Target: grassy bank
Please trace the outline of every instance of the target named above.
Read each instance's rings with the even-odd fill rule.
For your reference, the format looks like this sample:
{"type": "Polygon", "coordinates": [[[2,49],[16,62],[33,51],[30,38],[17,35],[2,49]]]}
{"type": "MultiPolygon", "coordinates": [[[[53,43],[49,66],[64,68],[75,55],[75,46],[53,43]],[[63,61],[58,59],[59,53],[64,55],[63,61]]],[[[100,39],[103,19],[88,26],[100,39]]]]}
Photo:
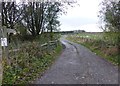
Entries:
{"type": "MultiPolygon", "coordinates": [[[[118,65],[120,62],[118,59],[120,57],[118,53],[118,49],[116,45],[115,46],[114,41],[110,41],[110,37],[109,40],[104,40],[104,36],[105,37],[103,33],[91,33],[93,34],[89,33],[80,33],[82,34],[69,35],[67,38],[67,39],[77,43],[81,44],[86,47],[88,48],[93,52],[107,60],[116,65],[118,65]]],[[[111,40],[113,40],[112,37],[111,40]]]]}
{"type": "Polygon", "coordinates": [[[8,65],[4,62],[3,61],[4,66],[3,83],[4,84],[23,84],[30,83],[30,81],[32,81],[41,75],[42,75],[43,72],[50,67],[50,66],[55,60],[57,56],[61,51],[62,50],[62,46],[59,42],[56,47],[52,48],[51,48],[48,50],[44,50],[44,49],[40,47],[40,43],[38,42],[27,42],[27,44],[23,44],[20,48],[20,50],[16,52],[17,51],[9,53],[11,64],[12,65],[8,65]]]}

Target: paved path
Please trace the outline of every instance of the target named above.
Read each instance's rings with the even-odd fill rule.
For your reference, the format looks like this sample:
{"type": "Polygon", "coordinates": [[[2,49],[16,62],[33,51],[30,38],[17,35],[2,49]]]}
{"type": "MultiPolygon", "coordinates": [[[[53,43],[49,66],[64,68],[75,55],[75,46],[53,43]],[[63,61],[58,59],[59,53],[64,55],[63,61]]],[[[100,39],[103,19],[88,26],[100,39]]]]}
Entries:
{"type": "Polygon", "coordinates": [[[66,47],[62,54],[60,56],[52,66],[41,78],[36,80],[35,83],[36,84],[117,84],[118,82],[118,68],[105,60],[101,58],[93,53],[88,49],[78,44],[70,42],[64,39],[61,39],[61,41],[66,47]]]}

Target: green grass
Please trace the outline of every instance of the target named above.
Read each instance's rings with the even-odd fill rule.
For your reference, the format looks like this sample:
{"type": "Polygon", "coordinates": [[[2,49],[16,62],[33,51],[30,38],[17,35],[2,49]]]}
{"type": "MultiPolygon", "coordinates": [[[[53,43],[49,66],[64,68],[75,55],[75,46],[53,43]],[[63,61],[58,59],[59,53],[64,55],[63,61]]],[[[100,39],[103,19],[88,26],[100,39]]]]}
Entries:
{"type": "Polygon", "coordinates": [[[102,52],[101,51],[98,47],[97,49],[93,47],[90,46],[93,44],[89,43],[78,43],[81,44],[86,47],[90,49],[92,52],[96,53],[96,55],[100,56],[107,60],[111,62],[112,64],[117,65],[119,64],[118,57],[120,57],[120,56],[116,55],[112,56],[109,55],[109,56],[102,52]]]}
{"type": "Polygon", "coordinates": [[[102,39],[103,38],[103,34],[101,33],[94,33],[96,34],[90,33],[82,33],[75,35],[81,37],[85,38],[96,39],[97,40],[98,39],[102,39]]]}
{"type": "Polygon", "coordinates": [[[74,42],[78,43],[88,48],[93,52],[107,60],[116,65],[118,65],[120,62],[118,59],[120,56],[119,54],[117,54],[109,55],[103,52],[104,49],[106,49],[106,52],[109,48],[110,47],[114,47],[112,43],[110,44],[109,42],[112,40],[107,41],[106,39],[105,41],[103,40],[104,34],[100,33],[101,34],[95,34],[91,33],[93,34],[89,33],[82,33],[80,34],[79,34],[75,35],[77,34],[73,35],[68,35],[67,39],[74,42]],[[87,41],[82,42],[82,40],[86,40],[87,39],[87,41]],[[88,39],[91,39],[90,42],[88,39]],[[85,37],[88,36],[90,37],[85,37]]]}
{"type": "Polygon", "coordinates": [[[31,42],[26,45],[22,46],[20,51],[16,53],[10,53],[11,63],[12,61],[11,66],[6,64],[5,62],[4,65],[4,69],[3,80],[3,84],[24,84],[29,83],[38,77],[43,74],[44,71],[48,69],[55,60],[57,56],[61,51],[62,50],[62,46],[59,42],[58,46],[50,51],[41,50],[39,43],[33,42],[31,42]]]}

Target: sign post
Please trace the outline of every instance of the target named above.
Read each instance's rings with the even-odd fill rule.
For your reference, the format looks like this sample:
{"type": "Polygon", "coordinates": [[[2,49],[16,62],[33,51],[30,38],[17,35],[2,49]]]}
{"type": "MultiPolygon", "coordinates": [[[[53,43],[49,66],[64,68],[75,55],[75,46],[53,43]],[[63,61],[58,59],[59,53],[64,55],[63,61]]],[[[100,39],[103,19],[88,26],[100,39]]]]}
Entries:
{"type": "Polygon", "coordinates": [[[2,33],[1,42],[2,50],[2,54],[3,60],[6,60],[8,65],[10,65],[10,62],[8,58],[8,49],[7,36],[7,28],[3,26],[2,29],[2,33]]]}
{"type": "Polygon", "coordinates": [[[4,62],[8,64],[9,66],[10,64],[10,62],[8,58],[8,49],[7,45],[8,47],[7,38],[7,28],[3,26],[0,26],[0,35],[1,33],[0,38],[0,44],[1,42],[0,49],[0,86],[2,83],[3,74],[4,64],[1,64],[4,62]]]}
{"type": "MultiPolygon", "coordinates": [[[[0,46],[0,86],[2,85],[2,83],[3,71],[2,58],[2,46],[0,46]]],[[[1,24],[0,26],[0,39],[2,35],[1,32],[1,24]]]]}
{"type": "MultiPolygon", "coordinates": [[[[3,72],[2,57],[2,47],[0,45],[0,86],[2,85],[3,72]]],[[[0,38],[2,37],[1,28],[2,30],[1,26],[2,28],[2,16],[0,15],[0,38]]],[[[0,1],[0,14],[2,13],[2,3],[0,1]]]]}

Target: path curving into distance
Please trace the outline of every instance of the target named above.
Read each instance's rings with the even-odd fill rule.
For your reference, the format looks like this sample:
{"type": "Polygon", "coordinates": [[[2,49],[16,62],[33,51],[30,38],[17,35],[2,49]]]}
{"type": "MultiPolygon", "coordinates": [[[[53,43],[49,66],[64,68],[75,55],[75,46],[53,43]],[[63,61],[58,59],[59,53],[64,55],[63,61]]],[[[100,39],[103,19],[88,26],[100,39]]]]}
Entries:
{"type": "Polygon", "coordinates": [[[35,84],[118,84],[118,67],[113,65],[105,60],[96,55],[88,49],[85,47],[79,44],[74,43],[67,40],[63,38],[61,38],[61,41],[66,47],[63,51],[62,53],[52,66],[51,68],[47,70],[45,74],[39,79],[38,78],[35,82],[35,84]]]}

